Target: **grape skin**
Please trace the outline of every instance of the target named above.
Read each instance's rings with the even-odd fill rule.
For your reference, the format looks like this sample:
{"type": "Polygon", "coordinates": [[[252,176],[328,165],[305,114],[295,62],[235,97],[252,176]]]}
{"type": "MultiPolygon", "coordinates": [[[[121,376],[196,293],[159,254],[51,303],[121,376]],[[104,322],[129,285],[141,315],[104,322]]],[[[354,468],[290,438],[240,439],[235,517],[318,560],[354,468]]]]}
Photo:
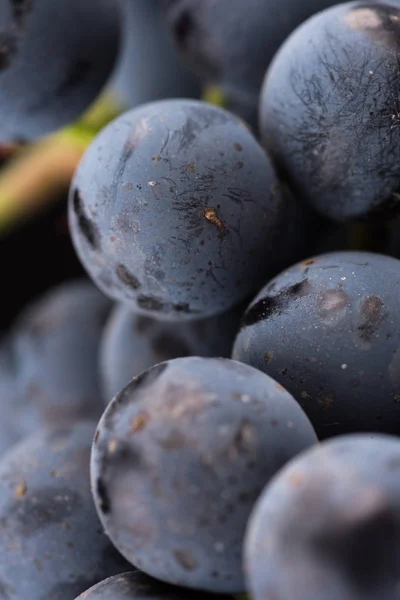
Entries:
{"type": "Polygon", "coordinates": [[[188,356],[228,357],[245,308],[242,304],[221,315],[212,318],[181,323],[178,328],[174,323],[160,321],[134,314],[128,306],[122,304],[116,306],[109,318],[105,327],[100,346],[99,355],[100,369],[103,397],[107,403],[128,384],[130,380],[154,365],[171,359],[188,356]]]}
{"type": "Polygon", "coordinates": [[[70,229],[75,248],[85,268],[101,290],[113,298],[128,303],[137,313],[171,321],[198,319],[224,312],[245,298],[272,273],[281,259],[285,204],[268,158],[244,124],[228,112],[202,102],[176,99],[150,103],[121,115],[99,134],[85,154],[72,183],[69,204],[70,229]]]}
{"type": "Polygon", "coordinates": [[[91,282],[84,280],[72,280],[52,289],[35,301],[20,315],[3,342],[0,354],[0,454],[26,436],[48,426],[64,426],[82,419],[99,419],[103,408],[98,374],[98,349],[104,325],[112,306],[111,302],[96,289],[91,282]]]}
{"type": "Polygon", "coordinates": [[[243,534],[250,511],[267,480],[293,456],[316,442],[315,433],[300,407],[282,387],[255,369],[227,359],[188,357],[164,362],[150,369],[131,382],[108,406],[99,424],[92,449],[91,470],[92,488],[97,509],[106,533],[126,559],[145,573],[166,582],[194,589],[219,593],[240,593],[245,590],[241,565],[243,534]]]}
{"type": "Polygon", "coordinates": [[[12,448],[0,461],[0,518],[2,525],[0,529],[0,592],[3,597],[17,600],[70,600],[94,584],[109,576],[129,570],[129,566],[117,552],[102,531],[92,500],[89,482],[89,468],[90,446],[96,423],[82,422],[66,429],[53,429],[37,433],[12,448]]]}
{"type": "Polygon", "coordinates": [[[346,433],[362,431],[376,431],[398,434],[400,430],[400,379],[399,375],[400,345],[400,323],[396,282],[400,280],[400,261],[380,254],[347,251],[324,254],[297,264],[283,272],[264,287],[250,305],[244,316],[242,327],[235,341],[232,357],[261,370],[285,386],[301,405],[313,424],[320,439],[346,433]]]}
{"type": "Polygon", "coordinates": [[[400,543],[400,486],[398,472],[400,461],[400,443],[397,437],[375,434],[352,434],[329,440],[299,455],[280,471],[267,486],[258,501],[250,518],[246,533],[244,559],[249,592],[254,600],[269,598],[284,600],[393,600],[398,594],[400,543]]]}
{"type": "Polygon", "coordinates": [[[101,91],[113,69],[119,48],[119,5],[113,0],[70,0],[56,3],[51,0],[0,0],[0,143],[8,143],[33,140],[62,127],[81,115],[101,91]]]}
{"type": "Polygon", "coordinates": [[[399,209],[399,185],[400,135],[397,95],[400,83],[400,50],[399,5],[379,3],[351,2],[340,4],[317,14],[303,24],[286,40],[277,53],[266,75],[260,99],[260,128],[263,144],[270,153],[277,167],[294,192],[327,217],[340,221],[359,219],[391,218],[399,209]]]}
{"type": "Polygon", "coordinates": [[[259,93],[266,71],[274,55],[289,34],[306,19],[316,12],[335,4],[335,0],[220,0],[164,0],[167,8],[167,16],[173,37],[182,56],[191,68],[205,80],[214,82],[221,86],[224,91],[229,109],[243,117],[256,131],[259,93]]]}

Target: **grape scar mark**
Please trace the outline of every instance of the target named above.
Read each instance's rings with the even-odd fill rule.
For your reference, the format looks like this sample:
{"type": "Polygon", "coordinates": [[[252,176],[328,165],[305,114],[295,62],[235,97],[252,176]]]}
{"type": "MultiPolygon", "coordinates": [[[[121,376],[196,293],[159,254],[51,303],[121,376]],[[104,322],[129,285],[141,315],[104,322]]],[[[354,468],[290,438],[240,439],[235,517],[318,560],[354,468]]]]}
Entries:
{"type": "Polygon", "coordinates": [[[222,221],[217,214],[215,208],[209,207],[210,208],[206,208],[203,214],[204,218],[208,221],[213,224],[219,229],[219,233],[218,237],[222,239],[226,234],[227,232],[225,224],[222,221]]]}

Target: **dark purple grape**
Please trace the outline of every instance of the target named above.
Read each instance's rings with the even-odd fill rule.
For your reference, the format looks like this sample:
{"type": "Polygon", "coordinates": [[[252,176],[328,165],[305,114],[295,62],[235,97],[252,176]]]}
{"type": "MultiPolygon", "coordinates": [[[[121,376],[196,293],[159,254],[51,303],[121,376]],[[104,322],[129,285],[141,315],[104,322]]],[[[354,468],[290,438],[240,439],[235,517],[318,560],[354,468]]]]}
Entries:
{"type": "Polygon", "coordinates": [[[228,358],[242,317],[246,306],[242,304],[221,315],[207,319],[177,324],[160,321],[132,313],[129,307],[121,304],[115,307],[105,327],[100,347],[100,368],[103,396],[107,403],[135,377],[154,365],[171,359],[189,356],[220,357],[228,358]]]}
{"type": "Polygon", "coordinates": [[[400,314],[398,309],[397,286],[400,279],[400,261],[383,255],[364,252],[336,252],[315,257],[290,267],[264,287],[248,308],[234,346],[232,357],[265,372],[285,386],[301,405],[313,424],[320,438],[351,432],[374,430],[389,433],[400,434],[400,314]]]}
{"type": "Polygon", "coordinates": [[[113,547],[103,532],[93,505],[89,481],[89,468],[90,446],[95,428],[95,423],[84,422],[66,430],[52,430],[38,433],[17,445],[1,458],[0,467],[0,597],[9,600],[69,600],[106,577],[129,570],[129,566],[113,547]]]}
{"type": "Polygon", "coordinates": [[[127,303],[137,312],[166,320],[200,319],[223,312],[243,300],[265,280],[281,259],[285,204],[268,158],[244,124],[228,112],[203,102],[186,100],[167,100],[144,105],[121,116],[103,130],[88,149],[78,169],[71,188],[69,210],[71,234],[80,259],[95,282],[107,295],[127,303]]]}
{"type": "Polygon", "coordinates": [[[52,290],[24,311],[12,329],[0,355],[0,413],[0,454],[14,443],[44,426],[53,425],[65,425],[83,418],[99,419],[103,408],[99,386],[98,365],[98,348],[104,325],[111,308],[111,303],[89,282],[83,280],[66,283],[52,290]]]}
{"type": "Polygon", "coordinates": [[[314,16],[298,28],[281,47],[268,70],[263,87],[260,104],[260,125],[263,141],[285,179],[297,195],[306,200],[319,211],[330,218],[340,220],[374,218],[378,214],[386,218],[399,211],[400,168],[400,106],[398,100],[398,91],[400,84],[400,7],[382,3],[351,2],[341,3],[314,16]]]}
{"type": "Polygon", "coordinates": [[[343,436],[314,447],[293,460],[269,483],[257,503],[250,519],[245,542],[245,568],[249,591],[253,600],[394,600],[398,596],[400,573],[400,482],[398,470],[400,465],[400,440],[395,437],[371,434],[343,436]]]}
{"type": "Polygon", "coordinates": [[[100,583],[81,595],[75,600],[209,600],[213,596],[203,593],[198,593],[162,583],[151,578],[139,572],[132,572],[112,577],[100,583]]]}
{"type": "Polygon", "coordinates": [[[34,139],[61,127],[79,116],[97,96],[110,74],[116,59],[119,43],[119,18],[118,3],[113,0],[69,0],[65,2],[54,2],[50,0],[0,0],[0,143],[34,139]]]}
{"type": "Polygon", "coordinates": [[[166,582],[202,590],[220,593],[241,593],[244,589],[241,560],[244,530],[252,507],[263,487],[273,474],[295,455],[316,442],[315,433],[300,407],[282,387],[255,369],[230,360],[192,357],[172,360],[153,367],[132,381],[108,406],[99,424],[92,451],[91,476],[96,507],[106,532],[117,548],[131,563],[146,573],[166,582]]]}

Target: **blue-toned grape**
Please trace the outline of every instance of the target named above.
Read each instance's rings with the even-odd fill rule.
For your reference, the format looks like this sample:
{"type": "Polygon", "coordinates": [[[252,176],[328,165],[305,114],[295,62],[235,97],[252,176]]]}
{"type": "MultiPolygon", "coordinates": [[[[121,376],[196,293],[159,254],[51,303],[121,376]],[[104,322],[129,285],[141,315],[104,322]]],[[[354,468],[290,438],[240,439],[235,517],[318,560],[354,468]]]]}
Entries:
{"type": "Polygon", "coordinates": [[[244,530],[252,507],[265,484],[290,458],[316,442],[316,436],[308,420],[299,406],[282,386],[255,369],[228,359],[180,358],[159,364],[134,379],[108,406],[98,426],[92,450],[91,475],[95,503],[105,530],[119,551],[135,566],[146,573],[166,582],[195,589],[220,593],[239,593],[245,591],[241,561],[244,530]]]}
{"type": "Polygon", "coordinates": [[[241,301],[262,284],[281,259],[282,252],[285,204],[268,158],[244,124],[228,112],[203,102],[177,99],[147,104],[120,116],[99,134],[85,154],[71,186],[69,212],[71,233],[79,257],[96,284],[107,294],[130,305],[136,312],[166,320],[199,319],[223,312],[241,301]]]}
{"type": "Polygon", "coordinates": [[[283,272],[264,287],[246,311],[241,328],[235,342],[232,357],[259,369],[285,386],[301,405],[313,424],[320,438],[351,432],[372,431],[400,434],[400,318],[397,295],[397,283],[400,279],[400,261],[383,255],[364,252],[336,252],[318,256],[299,263],[283,272]]]}
{"type": "Polygon", "coordinates": [[[0,354],[0,413],[0,453],[25,436],[45,426],[66,425],[84,418],[99,419],[103,408],[99,384],[98,365],[98,350],[104,324],[111,309],[111,302],[105,297],[88,281],[80,280],[66,283],[50,291],[23,312],[10,332],[0,354]]]}
{"type": "Polygon", "coordinates": [[[400,480],[398,474],[400,463],[400,442],[398,438],[384,435],[360,434],[342,436],[307,451],[290,462],[267,486],[257,503],[249,522],[245,543],[245,567],[249,591],[254,600],[393,600],[398,596],[400,573],[400,480]]]}
{"type": "Polygon", "coordinates": [[[160,321],[133,313],[129,307],[121,304],[115,307],[107,322],[100,345],[100,368],[103,396],[107,403],[128,384],[130,380],[154,365],[171,359],[189,356],[220,357],[229,357],[238,328],[246,306],[242,304],[221,315],[212,318],[180,323],[179,326],[173,323],[160,321]]]}
{"type": "Polygon", "coordinates": [[[281,47],[268,70],[263,86],[260,103],[260,127],[264,145],[270,152],[278,168],[295,193],[306,200],[324,215],[337,220],[375,218],[378,214],[387,219],[399,210],[400,161],[400,137],[398,101],[398,90],[400,82],[400,8],[398,4],[351,2],[339,4],[315,15],[298,28],[281,47]]]}
{"type": "Polygon", "coordinates": [[[65,2],[54,2],[50,0],[0,0],[0,143],[34,139],[61,127],[78,117],[98,95],[113,69],[119,46],[119,16],[118,3],[114,0],[69,0],[65,2]]]}
{"type": "Polygon", "coordinates": [[[103,532],[92,501],[89,477],[90,447],[96,425],[88,421],[64,430],[56,429],[37,433],[17,445],[1,458],[0,466],[0,597],[9,600],[70,600],[91,586],[107,577],[129,570],[129,566],[114,548],[103,532]]]}

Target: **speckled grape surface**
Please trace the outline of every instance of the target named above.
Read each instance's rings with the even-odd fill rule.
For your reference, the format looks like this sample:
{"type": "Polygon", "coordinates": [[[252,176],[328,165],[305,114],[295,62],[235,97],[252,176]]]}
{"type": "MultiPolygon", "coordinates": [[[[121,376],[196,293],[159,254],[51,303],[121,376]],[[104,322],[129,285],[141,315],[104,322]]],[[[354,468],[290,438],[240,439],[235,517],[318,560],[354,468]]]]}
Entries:
{"type": "Polygon", "coordinates": [[[247,520],[254,503],[265,484],[289,459],[315,442],[316,436],[308,420],[294,399],[278,384],[255,369],[227,359],[188,357],[161,363],[136,378],[109,404],[100,422],[94,439],[91,467],[92,488],[98,512],[106,532],[120,552],[134,565],[146,573],[163,581],[191,588],[220,593],[237,593],[245,591],[241,564],[243,536],[247,520]]]}
{"type": "Polygon", "coordinates": [[[236,339],[232,356],[265,372],[285,386],[301,405],[309,417],[321,438],[356,431],[378,431],[398,434],[400,430],[400,320],[397,291],[400,284],[400,261],[383,255],[364,252],[336,252],[318,256],[293,266],[267,284],[250,305],[245,314],[242,327],[236,339]]]}
{"type": "Polygon", "coordinates": [[[228,112],[203,102],[186,100],[166,100],[145,105],[122,115],[103,130],[89,147],[78,169],[71,187],[69,213],[72,238],[81,261],[97,285],[108,295],[129,304],[137,312],[168,320],[202,318],[223,312],[243,299],[263,282],[279,260],[284,203],[268,158],[244,124],[228,112]]]}
{"type": "Polygon", "coordinates": [[[286,180],[295,192],[328,217],[339,220],[362,218],[375,218],[376,212],[388,217],[399,210],[399,198],[400,172],[398,167],[400,156],[400,137],[398,99],[398,90],[400,83],[400,6],[396,3],[349,2],[341,3],[314,16],[298,28],[279,49],[266,75],[260,101],[260,128],[263,142],[286,180]]]}
{"type": "Polygon", "coordinates": [[[69,600],[106,577],[129,570],[129,566],[117,552],[103,532],[92,501],[89,479],[90,448],[96,423],[83,422],[64,430],[55,429],[35,434],[14,447],[1,458],[0,467],[0,597],[9,600],[69,600]]]}

